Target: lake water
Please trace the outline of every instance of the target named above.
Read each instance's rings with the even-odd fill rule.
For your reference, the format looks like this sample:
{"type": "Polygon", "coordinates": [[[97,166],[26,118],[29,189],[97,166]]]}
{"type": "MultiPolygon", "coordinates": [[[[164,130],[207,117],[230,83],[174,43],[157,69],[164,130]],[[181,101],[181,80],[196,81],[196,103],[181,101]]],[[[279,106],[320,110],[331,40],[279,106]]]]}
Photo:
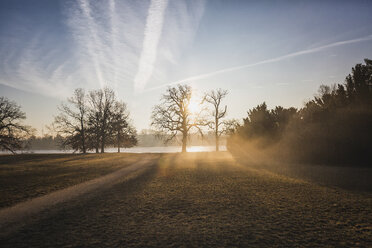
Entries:
{"type": "MultiPolygon", "coordinates": [[[[121,153],[174,153],[181,152],[182,148],[179,146],[168,146],[166,147],[139,147],[125,148],[121,148],[121,153]]],[[[17,153],[27,153],[44,154],[48,154],[61,153],[59,154],[68,153],[73,153],[73,150],[27,150],[25,151],[20,151],[17,153]]],[[[215,151],[215,146],[191,146],[187,147],[187,152],[210,152],[215,151]]],[[[106,147],[105,152],[110,153],[115,153],[117,152],[117,148],[107,148],[106,147]]],[[[226,146],[220,146],[220,151],[226,151],[226,146]]],[[[0,153],[7,153],[9,152],[4,152],[0,151],[0,153]]],[[[91,151],[89,152],[93,152],[95,151],[91,151]]]]}

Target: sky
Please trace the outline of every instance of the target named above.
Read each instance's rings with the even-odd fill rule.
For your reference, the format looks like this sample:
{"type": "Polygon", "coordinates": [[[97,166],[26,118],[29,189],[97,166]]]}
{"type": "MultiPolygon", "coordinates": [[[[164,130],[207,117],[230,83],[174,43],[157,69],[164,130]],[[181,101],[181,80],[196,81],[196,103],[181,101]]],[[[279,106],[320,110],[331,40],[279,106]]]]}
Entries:
{"type": "Polygon", "coordinates": [[[27,116],[25,123],[37,129],[39,135],[46,133],[45,125],[50,125],[58,112],[58,106],[70,96],[75,88],[90,90],[108,86],[114,89],[119,99],[127,103],[133,123],[138,131],[150,128],[150,116],[154,105],[158,104],[167,87],[180,83],[190,84],[199,96],[210,90],[220,88],[228,90],[229,94],[224,102],[228,107],[228,118],[240,119],[247,116],[247,110],[265,101],[270,108],[280,105],[286,107],[294,106],[300,108],[304,102],[312,98],[321,84],[342,83],[355,64],[362,63],[364,58],[372,58],[372,1],[299,1],[177,0],[110,0],[104,1],[82,0],[0,0],[0,94],[18,103],[27,116]]]}

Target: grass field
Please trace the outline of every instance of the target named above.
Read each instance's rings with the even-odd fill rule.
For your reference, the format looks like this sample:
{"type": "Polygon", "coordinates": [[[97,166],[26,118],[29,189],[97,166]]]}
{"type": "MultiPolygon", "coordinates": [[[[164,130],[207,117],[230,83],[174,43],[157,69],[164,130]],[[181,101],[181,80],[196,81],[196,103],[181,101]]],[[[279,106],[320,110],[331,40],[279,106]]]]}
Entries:
{"type": "MultiPolygon", "coordinates": [[[[291,178],[247,165],[235,160],[227,153],[195,153],[186,155],[178,154],[165,154],[154,160],[153,164],[135,178],[120,182],[107,189],[90,193],[41,213],[39,217],[26,220],[21,228],[0,238],[2,247],[194,247],[351,247],[372,247],[372,195],[367,192],[348,191],[340,188],[331,188],[302,180],[291,178]]],[[[0,169],[3,178],[12,165],[21,168],[17,175],[33,175],[41,180],[42,176],[32,170],[50,171],[46,169],[39,169],[41,163],[51,170],[47,175],[53,175],[64,167],[76,167],[68,162],[68,156],[44,157],[40,155],[37,159],[25,158],[30,168],[28,173],[23,162],[9,162],[0,169]],[[63,162],[60,166],[58,161],[63,162]]],[[[137,159],[135,155],[108,155],[90,155],[82,160],[90,161],[91,167],[79,162],[77,171],[84,170],[92,177],[112,171],[137,159]]],[[[50,179],[49,184],[41,184],[36,187],[45,192],[51,190],[54,180],[50,179]]],[[[28,183],[17,186],[17,192],[29,191],[32,196],[35,188],[28,189],[28,183]]],[[[12,187],[3,184],[5,188],[6,195],[11,195],[12,187]]],[[[71,168],[72,174],[78,183],[79,174],[71,168]]],[[[9,203],[16,200],[1,201],[9,203]]],[[[27,199],[23,196],[16,199],[27,199]]]]}
{"type": "Polygon", "coordinates": [[[20,202],[64,188],[95,178],[99,177],[129,165],[140,159],[140,154],[89,154],[85,155],[77,154],[23,154],[18,156],[8,155],[0,155],[0,208],[10,206],[20,202]]]}

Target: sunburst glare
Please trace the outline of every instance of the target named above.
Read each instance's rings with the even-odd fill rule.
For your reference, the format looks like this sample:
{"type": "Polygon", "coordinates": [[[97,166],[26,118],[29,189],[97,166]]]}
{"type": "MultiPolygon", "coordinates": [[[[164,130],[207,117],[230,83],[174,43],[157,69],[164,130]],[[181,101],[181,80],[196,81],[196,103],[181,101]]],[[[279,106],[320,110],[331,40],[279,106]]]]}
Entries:
{"type": "Polygon", "coordinates": [[[194,115],[201,111],[201,107],[200,100],[196,97],[192,96],[194,97],[191,97],[188,107],[189,112],[193,115],[194,115]]]}

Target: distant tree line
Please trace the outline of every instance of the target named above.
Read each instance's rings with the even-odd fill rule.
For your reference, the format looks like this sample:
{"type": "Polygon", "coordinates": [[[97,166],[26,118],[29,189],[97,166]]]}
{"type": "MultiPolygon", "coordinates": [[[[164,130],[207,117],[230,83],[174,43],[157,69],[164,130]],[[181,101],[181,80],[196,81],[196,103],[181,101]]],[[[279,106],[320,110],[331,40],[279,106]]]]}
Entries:
{"type": "Polygon", "coordinates": [[[53,136],[51,135],[45,135],[41,137],[38,137],[34,135],[31,136],[24,140],[24,143],[23,148],[27,150],[29,149],[32,150],[59,150],[61,147],[62,142],[63,144],[64,138],[60,135],[53,136]]]}
{"type": "MultiPolygon", "coordinates": [[[[180,142],[178,141],[182,140],[182,135],[180,134],[172,140],[164,144],[164,140],[159,139],[158,133],[154,130],[149,129],[145,129],[138,133],[137,136],[138,142],[138,146],[144,147],[169,146],[179,146],[180,142]]],[[[189,134],[188,144],[194,146],[211,146],[215,145],[215,133],[211,130],[203,133],[203,137],[198,133],[193,133],[189,134]]],[[[227,135],[223,135],[220,139],[220,145],[226,145],[226,141],[227,135]]]]}
{"type": "MultiPolygon", "coordinates": [[[[41,136],[30,135],[30,136],[23,140],[22,149],[26,151],[39,150],[60,150],[63,143],[64,139],[60,134],[52,135],[52,133],[46,133],[45,135],[41,136]]],[[[146,147],[159,147],[164,146],[164,142],[156,136],[156,132],[152,130],[143,130],[139,133],[137,133],[136,137],[138,141],[137,146],[146,147]]],[[[215,144],[215,133],[212,131],[208,131],[202,137],[196,133],[191,134],[188,140],[188,144],[198,146],[210,146],[215,144]]],[[[165,145],[167,146],[180,146],[176,138],[165,145]]],[[[220,139],[220,145],[226,145],[226,141],[227,135],[223,135],[220,139]]],[[[64,149],[69,150],[72,148],[67,146],[64,149]]],[[[179,136],[178,138],[179,140],[183,137],[179,136]]]]}
{"type": "Polygon", "coordinates": [[[243,124],[235,129],[233,134],[228,141],[228,149],[235,154],[246,154],[250,157],[268,158],[301,162],[335,164],[348,164],[371,165],[372,143],[372,60],[365,59],[365,64],[357,64],[346,78],[344,83],[331,86],[321,85],[317,95],[311,100],[305,103],[303,108],[299,109],[293,108],[285,108],[278,106],[271,110],[263,103],[248,111],[248,116],[243,119],[243,124]]]}
{"type": "Polygon", "coordinates": [[[118,152],[120,152],[120,147],[131,147],[137,144],[136,131],[134,127],[130,124],[129,113],[124,102],[117,100],[116,96],[113,90],[107,87],[99,90],[93,90],[87,93],[81,88],[75,90],[72,97],[68,98],[67,102],[62,104],[59,108],[59,114],[55,117],[54,126],[55,131],[64,138],[62,144],[63,147],[68,147],[80,152],[85,153],[89,150],[93,150],[97,153],[104,153],[106,146],[114,146],[118,148],[118,152]]]}
{"type": "MultiPolygon", "coordinates": [[[[218,151],[220,135],[230,135],[227,143],[228,149],[234,154],[282,160],[314,163],[361,164],[371,164],[372,142],[372,61],[365,58],[365,64],[357,64],[346,78],[344,83],[331,86],[322,85],[314,98],[306,102],[302,109],[278,107],[269,110],[265,102],[249,110],[241,125],[235,120],[226,120],[227,108],[222,102],[229,92],[219,89],[208,92],[198,101],[198,107],[192,110],[193,90],[189,85],[179,85],[168,88],[161,98],[161,102],[154,107],[151,118],[157,136],[164,138],[165,142],[180,140],[182,145],[182,151],[185,152],[191,135],[198,131],[203,137],[206,132],[213,132],[216,147],[218,151]]],[[[130,123],[129,113],[125,103],[118,100],[113,90],[108,87],[86,93],[83,89],[76,89],[71,97],[59,107],[59,113],[55,118],[53,126],[58,135],[58,141],[63,147],[84,153],[90,150],[103,153],[106,147],[121,147],[130,147],[138,144],[136,130],[130,123]]],[[[32,134],[32,128],[21,123],[26,117],[17,104],[4,97],[0,97],[0,150],[15,151],[22,148],[25,139],[32,134]]],[[[150,142],[151,137],[143,135],[143,142],[150,142]]],[[[37,139],[29,138],[35,143],[37,139]]]]}

